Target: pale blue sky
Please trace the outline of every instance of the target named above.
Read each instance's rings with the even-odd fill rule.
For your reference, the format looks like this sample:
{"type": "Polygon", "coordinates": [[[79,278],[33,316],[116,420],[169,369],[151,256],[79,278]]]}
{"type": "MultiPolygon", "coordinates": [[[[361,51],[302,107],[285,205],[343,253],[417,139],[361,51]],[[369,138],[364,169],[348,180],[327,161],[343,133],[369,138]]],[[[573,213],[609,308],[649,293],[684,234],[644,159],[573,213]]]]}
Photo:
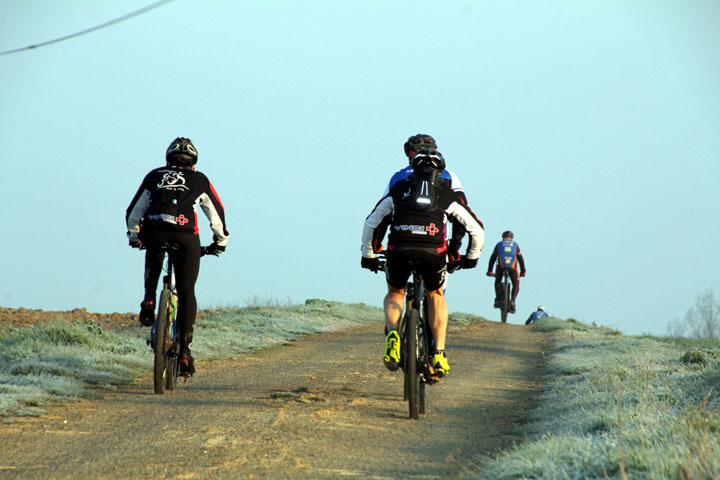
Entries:
{"type": "MultiPolygon", "coordinates": [[[[720,255],[712,248],[720,233],[720,1],[535,1],[249,2],[177,0],[135,18],[63,42],[0,57],[0,127],[3,151],[0,191],[6,196],[0,258],[0,306],[67,310],[81,306],[96,312],[136,311],[142,296],[143,255],[127,246],[123,214],[145,173],[164,162],[164,150],[175,136],[191,137],[199,151],[198,168],[209,176],[224,203],[231,237],[225,256],[203,260],[197,289],[200,307],[242,305],[253,296],[301,301],[316,297],[381,306],[385,279],[359,268],[361,227],[392,173],[407,163],[401,147],[408,136],[419,132],[433,134],[450,167],[460,176],[473,209],[486,226],[487,240],[477,269],[451,275],[447,295],[450,309],[494,318],[492,280],[484,276],[491,249],[505,229],[513,230],[526,258],[528,276],[522,279],[517,314],[510,322],[519,324],[541,303],[557,316],[613,326],[627,333],[664,333],[667,322],[683,315],[700,292],[711,287],[720,292],[720,255]]],[[[146,5],[149,1],[77,1],[7,0],[0,5],[0,52],[36,44],[98,25],[146,5]]],[[[212,237],[201,214],[203,243],[212,237]]]]}

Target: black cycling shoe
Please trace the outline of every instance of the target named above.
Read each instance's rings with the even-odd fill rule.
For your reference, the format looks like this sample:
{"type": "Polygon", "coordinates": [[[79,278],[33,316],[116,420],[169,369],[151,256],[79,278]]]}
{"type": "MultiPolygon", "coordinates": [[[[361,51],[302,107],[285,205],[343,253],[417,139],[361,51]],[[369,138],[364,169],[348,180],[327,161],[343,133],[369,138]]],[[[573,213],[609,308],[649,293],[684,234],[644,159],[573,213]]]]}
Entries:
{"type": "Polygon", "coordinates": [[[155,320],[155,316],[154,312],[155,308],[155,302],[151,300],[148,300],[141,302],[141,310],[138,319],[142,326],[152,326],[155,320]]]}
{"type": "Polygon", "coordinates": [[[511,301],[509,305],[508,312],[510,313],[514,313],[516,312],[516,308],[515,303],[511,301]]]}
{"type": "Polygon", "coordinates": [[[499,299],[495,299],[494,302],[494,308],[500,308],[501,306],[501,301],[499,299]]]}
{"type": "Polygon", "coordinates": [[[189,348],[185,347],[186,348],[181,348],[181,351],[178,363],[178,369],[179,367],[178,375],[186,378],[191,376],[195,373],[194,362],[190,352],[189,348]]]}

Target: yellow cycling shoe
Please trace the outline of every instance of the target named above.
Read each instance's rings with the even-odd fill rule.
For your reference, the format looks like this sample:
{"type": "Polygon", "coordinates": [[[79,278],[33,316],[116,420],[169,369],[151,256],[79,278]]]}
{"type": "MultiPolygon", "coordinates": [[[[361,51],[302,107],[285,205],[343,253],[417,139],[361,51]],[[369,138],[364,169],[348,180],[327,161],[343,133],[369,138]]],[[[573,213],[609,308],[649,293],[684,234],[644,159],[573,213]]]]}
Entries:
{"type": "Polygon", "coordinates": [[[397,330],[391,330],[387,335],[386,339],[385,350],[383,361],[384,364],[389,370],[394,371],[399,368],[400,356],[400,339],[397,330]]]}
{"type": "Polygon", "coordinates": [[[446,356],[444,352],[438,352],[433,355],[432,361],[432,366],[436,374],[443,376],[449,373],[450,367],[446,356]]]}

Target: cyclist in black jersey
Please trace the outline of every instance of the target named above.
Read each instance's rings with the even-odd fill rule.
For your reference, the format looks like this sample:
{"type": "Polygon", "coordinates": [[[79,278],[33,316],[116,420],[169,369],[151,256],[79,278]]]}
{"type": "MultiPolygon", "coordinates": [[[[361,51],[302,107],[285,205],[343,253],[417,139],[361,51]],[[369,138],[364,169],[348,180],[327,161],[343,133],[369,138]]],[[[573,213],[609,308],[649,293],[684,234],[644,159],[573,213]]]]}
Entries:
{"type": "Polygon", "coordinates": [[[411,271],[408,260],[421,261],[419,272],[423,279],[428,297],[428,316],[435,343],[432,355],[432,366],[439,375],[447,374],[449,370],[445,349],[448,312],[443,290],[447,269],[447,244],[445,232],[445,217],[458,221],[467,231],[470,236],[470,242],[465,256],[461,258],[461,267],[466,268],[475,268],[484,240],[484,227],[469,207],[440,175],[445,168],[445,161],[441,154],[433,149],[421,149],[412,158],[413,173],[407,178],[400,180],[391,187],[388,194],[380,200],[365,221],[362,238],[362,253],[361,266],[375,272],[379,270],[380,264],[376,254],[381,250],[381,244],[386,228],[390,230],[387,249],[387,262],[385,268],[388,292],[384,300],[384,306],[387,332],[385,353],[383,360],[388,369],[397,370],[400,359],[400,341],[397,329],[402,314],[406,285],[411,271]]]}
{"type": "Polygon", "coordinates": [[[194,289],[198,275],[201,250],[195,205],[199,205],[209,220],[214,241],[208,248],[208,254],[224,253],[228,239],[223,205],[208,178],[202,173],[195,170],[198,154],[190,139],[179,137],[172,141],[166,152],[166,166],[154,169],[147,174],[126,211],[127,236],[131,247],[146,248],[144,282],[145,292],[138,321],[144,326],[151,326],[153,322],[157,287],[165,253],[159,247],[165,243],[174,243],[180,246],[174,257],[176,284],[178,295],[178,316],[180,347],[180,373],[192,375],[195,370],[190,350],[197,309],[197,302],[194,289]]]}

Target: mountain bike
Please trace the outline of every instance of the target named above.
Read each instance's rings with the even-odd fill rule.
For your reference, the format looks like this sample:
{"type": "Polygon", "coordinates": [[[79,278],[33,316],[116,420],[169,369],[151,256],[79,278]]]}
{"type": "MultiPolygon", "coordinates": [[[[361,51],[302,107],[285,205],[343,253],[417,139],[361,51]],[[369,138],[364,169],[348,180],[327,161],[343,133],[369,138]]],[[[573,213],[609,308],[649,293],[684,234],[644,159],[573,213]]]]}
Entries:
{"type": "MultiPolygon", "coordinates": [[[[506,324],[508,313],[516,313],[510,308],[512,299],[511,292],[511,284],[508,269],[503,269],[499,295],[497,289],[495,294],[497,298],[497,303],[495,303],[494,308],[499,308],[501,311],[501,322],[506,324]]],[[[495,277],[492,271],[488,271],[488,276],[495,277]]]]}
{"type": "MultiPolygon", "coordinates": [[[[411,271],[411,278],[406,287],[404,315],[400,319],[398,330],[401,339],[400,358],[400,366],[404,373],[403,401],[408,401],[409,411],[409,418],[418,419],[420,414],[425,414],[425,406],[426,402],[425,385],[437,382],[439,378],[432,371],[430,359],[430,349],[434,343],[431,330],[428,323],[428,314],[427,299],[422,278],[418,272],[419,262],[410,261],[411,271]]],[[[379,254],[382,259],[380,269],[385,270],[385,255],[379,254]]]]}
{"type": "MultiPolygon", "coordinates": [[[[164,394],[166,390],[174,390],[177,384],[178,373],[179,351],[177,316],[178,295],[175,285],[174,264],[174,255],[180,247],[177,243],[165,243],[160,246],[160,250],[166,253],[165,263],[163,267],[165,274],[163,278],[163,285],[158,306],[158,313],[150,331],[150,337],[147,342],[152,347],[154,354],[154,393],[159,394],[164,394]]],[[[201,247],[201,257],[208,254],[207,247],[201,247]]]]}
{"type": "Polygon", "coordinates": [[[433,343],[431,330],[428,323],[427,299],[422,279],[418,272],[419,262],[411,261],[410,263],[412,274],[406,288],[405,315],[401,318],[399,328],[401,340],[401,352],[400,365],[404,372],[404,387],[403,400],[408,401],[410,418],[418,419],[420,414],[425,414],[426,399],[425,390],[425,385],[435,383],[438,379],[431,370],[430,349],[433,343]]]}

